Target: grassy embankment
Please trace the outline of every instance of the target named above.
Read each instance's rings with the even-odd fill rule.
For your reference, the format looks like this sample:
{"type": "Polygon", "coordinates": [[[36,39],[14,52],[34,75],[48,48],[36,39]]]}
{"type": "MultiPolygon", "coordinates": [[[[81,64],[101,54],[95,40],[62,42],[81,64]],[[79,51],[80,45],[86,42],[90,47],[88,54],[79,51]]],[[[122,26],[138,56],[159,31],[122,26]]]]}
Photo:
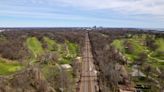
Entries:
{"type": "Polygon", "coordinates": [[[152,64],[154,64],[154,66],[163,64],[164,56],[164,55],[163,55],[159,52],[164,52],[164,39],[162,38],[154,39],[155,41],[156,46],[157,44],[157,49],[153,51],[148,47],[145,45],[146,41],[146,35],[139,36],[135,35],[137,36],[133,36],[132,38],[121,39],[119,40],[117,39],[113,41],[112,45],[126,56],[126,58],[130,61],[135,62],[141,53],[146,53],[148,56],[148,62],[152,64]],[[125,42],[129,44],[130,44],[130,45],[132,48],[133,49],[131,53],[128,53],[126,49],[127,49],[125,45],[125,42]]]}
{"type": "MultiPolygon", "coordinates": [[[[0,56],[0,75],[3,76],[12,74],[16,72],[22,68],[23,66],[16,61],[12,61],[12,60],[5,59],[0,56]]],[[[0,42],[4,42],[8,40],[3,36],[0,36],[0,42]]]]}
{"type": "MultiPolygon", "coordinates": [[[[56,52],[58,54],[59,58],[58,60],[59,64],[70,64],[74,57],[75,58],[77,56],[78,52],[78,45],[74,43],[68,42],[70,41],[65,41],[65,43],[58,43],[54,40],[47,38],[49,37],[44,37],[44,39],[48,46],[47,51],[48,49],[51,52],[56,52]],[[66,50],[65,48],[66,46],[66,50]]],[[[28,48],[31,53],[30,62],[32,65],[38,58],[38,56],[42,55],[46,50],[42,47],[42,43],[35,37],[29,37],[28,39],[27,37],[26,44],[28,48]]],[[[6,59],[0,57],[0,75],[7,75],[12,74],[21,69],[23,66],[16,61],[13,61],[6,59]]],[[[8,41],[6,40],[5,39],[1,37],[0,39],[2,43],[2,41],[8,41]]]]}
{"type": "Polygon", "coordinates": [[[30,63],[32,63],[30,64],[34,63],[39,55],[43,54],[43,50],[41,42],[35,37],[29,37],[28,39],[27,37],[26,43],[29,50],[30,51],[31,51],[30,63]]]}
{"type": "MultiPolygon", "coordinates": [[[[42,69],[42,71],[46,79],[50,80],[52,78],[59,76],[61,76],[62,71],[60,65],[63,64],[71,64],[73,60],[74,59],[76,58],[79,52],[79,48],[77,44],[70,42],[67,40],[63,43],[59,43],[56,41],[47,37],[44,37],[42,42],[38,40],[38,39],[34,37],[30,37],[29,39],[28,37],[26,44],[27,42],[27,46],[32,53],[32,60],[35,62],[36,61],[38,56],[48,52],[49,53],[55,53],[57,55],[56,60],[58,61],[53,61],[57,63],[55,65],[53,64],[43,64],[41,65],[42,69]],[[43,46],[42,48],[43,44],[47,46],[44,49],[43,46]]],[[[65,77],[67,77],[69,81],[72,81],[70,82],[74,83],[73,80],[73,76],[72,74],[73,72],[71,68],[69,71],[64,71],[65,73],[65,77]]]]}
{"type": "MultiPolygon", "coordinates": [[[[164,67],[164,54],[163,56],[164,48],[164,39],[162,38],[157,38],[152,40],[154,40],[154,44],[158,47],[154,50],[150,49],[152,48],[147,47],[145,43],[146,43],[146,36],[148,36],[144,34],[139,36],[137,35],[133,36],[132,38],[118,39],[114,40],[112,44],[115,48],[119,50],[128,60],[129,61],[131,61],[131,63],[137,62],[137,60],[139,57],[140,53],[146,53],[147,57],[147,60],[143,63],[145,63],[142,68],[140,68],[143,73],[146,74],[148,74],[144,70],[147,65],[151,66],[153,70],[152,69],[150,75],[149,73],[149,78],[157,81],[158,79],[158,74],[156,71],[155,73],[156,69],[156,68],[160,68],[164,67]],[[128,43],[132,49],[130,53],[128,51],[127,53],[127,48],[125,44],[126,43],[128,43]]],[[[147,80],[143,79],[134,78],[134,82],[138,84],[138,83],[141,84],[150,84],[154,85],[151,89],[154,90],[158,90],[155,85],[157,85],[153,83],[155,82],[151,82],[150,80],[146,79],[147,80]]],[[[132,71],[132,66],[130,65],[128,65],[127,69],[130,71],[132,71]]],[[[145,92],[147,92],[146,90],[145,92]]]]}
{"type": "MultiPolygon", "coordinates": [[[[79,52],[79,48],[77,44],[67,41],[66,41],[63,43],[58,43],[54,40],[51,39],[47,37],[44,37],[44,41],[47,45],[49,47],[45,49],[49,51],[49,52],[53,52],[57,53],[58,58],[57,61],[58,59],[57,63],[59,63],[54,66],[52,65],[47,66],[46,64],[45,67],[44,66],[43,70],[45,74],[49,72],[45,72],[51,70],[53,67],[54,71],[58,69],[60,64],[71,64],[73,59],[76,58],[79,52]]],[[[71,69],[69,72],[70,73],[72,73],[71,69]]],[[[49,75],[48,73],[47,75],[49,75]]]]}
{"type": "Polygon", "coordinates": [[[32,52],[32,56],[31,57],[33,61],[37,61],[36,60],[38,56],[43,54],[46,51],[58,53],[57,54],[59,62],[59,64],[70,64],[73,59],[78,55],[78,45],[74,43],[68,42],[70,41],[65,41],[65,43],[58,43],[54,40],[51,39],[47,37],[44,37],[44,41],[47,46],[48,47],[44,49],[42,46],[43,42],[42,44],[38,39],[34,37],[30,37],[29,39],[28,37],[26,44],[27,42],[27,45],[28,49],[32,52]]]}
{"type": "Polygon", "coordinates": [[[0,75],[8,75],[14,73],[19,70],[21,69],[21,65],[18,63],[7,63],[0,60],[0,75]]]}
{"type": "MultiPolygon", "coordinates": [[[[50,52],[54,52],[57,53],[58,59],[56,60],[58,60],[56,65],[43,65],[42,72],[43,70],[43,73],[48,80],[52,78],[60,76],[61,78],[56,81],[58,84],[58,80],[59,82],[63,82],[61,81],[64,80],[70,83],[69,89],[63,89],[66,90],[72,90],[76,89],[74,88],[75,83],[72,73],[73,75],[73,70],[71,69],[68,71],[63,71],[60,66],[62,64],[71,64],[74,58],[76,58],[79,52],[79,50],[77,49],[79,49],[77,44],[73,43],[70,42],[66,40],[64,43],[58,43],[54,40],[51,39],[47,37],[44,37],[44,41],[47,45],[47,46],[46,50],[50,52]],[[66,77],[61,77],[64,76],[66,77]]],[[[57,85],[61,85],[63,84],[59,84],[57,85]]],[[[58,91],[58,88],[57,89],[58,91]]]]}

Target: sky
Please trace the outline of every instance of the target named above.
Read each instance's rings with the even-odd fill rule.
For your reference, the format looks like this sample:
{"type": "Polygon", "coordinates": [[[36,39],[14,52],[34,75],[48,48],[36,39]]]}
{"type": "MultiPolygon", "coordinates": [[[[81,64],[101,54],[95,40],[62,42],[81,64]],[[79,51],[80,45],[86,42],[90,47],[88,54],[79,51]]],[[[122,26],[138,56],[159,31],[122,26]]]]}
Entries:
{"type": "Polygon", "coordinates": [[[97,26],[108,27],[120,27],[141,28],[164,28],[164,0],[0,0],[0,27],[91,27],[95,25],[97,26]]]}

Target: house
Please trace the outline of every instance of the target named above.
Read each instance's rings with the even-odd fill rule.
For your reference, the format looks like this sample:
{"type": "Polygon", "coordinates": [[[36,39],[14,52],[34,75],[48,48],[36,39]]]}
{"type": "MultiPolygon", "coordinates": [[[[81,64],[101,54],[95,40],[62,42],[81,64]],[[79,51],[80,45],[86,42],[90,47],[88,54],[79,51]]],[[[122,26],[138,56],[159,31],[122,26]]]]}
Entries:
{"type": "Polygon", "coordinates": [[[132,68],[132,73],[130,74],[134,77],[146,77],[146,76],[142,71],[138,70],[139,65],[138,67],[138,65],[134,65],[132,68]]]}
{"type": "Polygon", "coordinates": [[[70,64],[63,64],[60,66],[64,69],[68,70],[72,68],[70,64]]]}

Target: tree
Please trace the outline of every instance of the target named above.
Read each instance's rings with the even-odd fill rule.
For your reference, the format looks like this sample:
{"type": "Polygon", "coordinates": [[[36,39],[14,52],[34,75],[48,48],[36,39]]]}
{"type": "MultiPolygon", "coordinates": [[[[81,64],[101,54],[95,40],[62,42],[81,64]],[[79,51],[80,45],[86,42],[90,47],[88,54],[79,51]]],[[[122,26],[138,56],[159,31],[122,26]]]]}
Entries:
{"type": "Polygon", "coordinates": [[[149,64],[148,66],[146,66],[144,70],[145,70],[147,79],[148,79],[150,72],[151,74],[152,68],[149,64]]]}
{"type": "Polygon", "coordinates": [[[159,75],[158,80],[159,78],[160,88],[160,92],[163,92],[164,90],[164,79],[163,81],[164,77],[164,67],[163,69],[162,67],[161,72],[159,75]]]}
{"type": "Polygon", "coordinates": [[[154,51],[155,50],[156,50],[158,46],[155,44],[155,41],[152,36],[147,36],[146,40],[146,44],[150,49],[154,51]]]}
{"type": "Polygon", "coordinates": [[[148,57],[146,53],[142,52],[143,53],[140,53],[136,63],[138,64],[136,65],[141,65],[141,66],[146,62],[148,57]]]}
{"type": "Polygon", "coordinates": [[[47,52],[49,51],[46,52],[42,55],[38,57],[40,62],[43,63],[48,64],[52,63],[50,64],[56,64],[54,63],[58,62],[58,57],[57,53],[53,52],[47,52]]]}
{"type": "Polygon", "coordinates": [[[131,43],[130,44],[127,40],[125,43],[126,48],[126,52],[130,54],[134,52],[134,48],[131,43]]]}

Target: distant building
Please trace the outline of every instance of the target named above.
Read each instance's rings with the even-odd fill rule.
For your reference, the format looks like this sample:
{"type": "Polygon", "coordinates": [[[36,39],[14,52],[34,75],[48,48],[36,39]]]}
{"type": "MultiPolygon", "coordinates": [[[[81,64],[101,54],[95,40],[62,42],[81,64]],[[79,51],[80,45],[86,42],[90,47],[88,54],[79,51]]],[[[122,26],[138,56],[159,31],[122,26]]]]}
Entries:
{"type": "Polygon", "coordinates": [[[91,31],[93,29],[91,28],[86,28],[87,31],[91,31]]]}

